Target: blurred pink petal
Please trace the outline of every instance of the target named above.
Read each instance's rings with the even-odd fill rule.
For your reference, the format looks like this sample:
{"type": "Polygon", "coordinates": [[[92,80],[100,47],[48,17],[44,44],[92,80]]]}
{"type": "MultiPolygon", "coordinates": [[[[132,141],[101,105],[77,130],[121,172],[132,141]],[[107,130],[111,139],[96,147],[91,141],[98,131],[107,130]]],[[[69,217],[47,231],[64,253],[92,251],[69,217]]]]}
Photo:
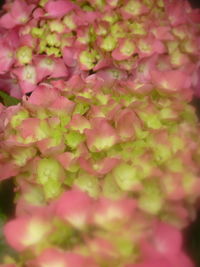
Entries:
{"type": "Polygon", "coordinates": [[[58,200],[56,204],[56,214],[61,218],[73,225],[74,227],[81,228],[85,226],[89,221],[90,213],[91,215],[93,201],[92,200],[87,194],[81,191],[74,189],[71,190],[66,192],[58,199],[58,200]]]}
{"type": "Polygon", "coordinates": [[[47,15],[51,17],[52,18],[57,18],[62,17],[68,13],[75,8],[77,6],[70,1],[66,0],[50,0],[50,2],[49,0],[45,6],[45,9],[47,13],[47,15]]]}

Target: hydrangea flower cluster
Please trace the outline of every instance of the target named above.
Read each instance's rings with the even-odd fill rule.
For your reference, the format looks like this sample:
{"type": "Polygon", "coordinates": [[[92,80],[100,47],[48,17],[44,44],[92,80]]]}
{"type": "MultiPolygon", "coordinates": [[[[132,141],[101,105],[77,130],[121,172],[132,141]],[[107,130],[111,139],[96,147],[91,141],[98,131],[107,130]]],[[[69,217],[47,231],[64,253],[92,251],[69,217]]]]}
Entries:
{"type": "MultiPolygon", "coordinates": [[[[89,1],[49,0],[27,0],[16,0],[12,3],[8,2],[4,6],[5,14],[1,15],[0,22],[1,35],[0,42],[0,73],[4,79],[4,75],[10,76],[10,85],[3,88],[13,95],[19,97],[23,94],[33,91],[39,83],[47,79],[60,78],[67,78],[75,73],[91,73],[111,66],[122,70],[128,75],[132,75],[139,88],[143,82],[149,82],[150,77],[143,74],[147,71],[146,60],[150,64],[151,70],[157,71],[152,75],[155,79],[159,80],[166,89],[172,89],[171,85],[163,81],[160,72],[172,70],[179,70],[190,75],[192,87],[198,86],[199,48],[199,27],[197,26],[200,21],[198,14],[189,5],[187,1],[152,0],[124,0],[93,0],[89,1]],[[156,54],[162,58],[156,70],[150,63],[156,54]],[[135,77],[135,72],[139,69],[143,73],[142,77],[135,77]],[[139,68],[138,64],[143,66],[139,68]]],[[[175,74],[166,73],[168,81],[173,82],[175,74]]]]}
{"type": "Polygon", "coordinates": [[[193,10],[186,1],[170,0],[90,0],[86,1],[82,0],[15,0],[6,2],[0,20],[0,78],[2,90],[21,100],[19,104],[7,107],[0,103],[0,181],[14,176],[16,187],[16,217],[5,224],[4,233],[7,242],[18,254],[15,259],[5,254],[2,266],[7,267],[87,267],[193,267],[192,263],[183,251],[182,229],[195,217],[195,205],[200,195],[200,152],[199,124],[194,108],[189,104],[195,92],[198,96],[200,56],[200,18],[198,10],[193,10]]]}
{"type": "Polygon", "coordinates": [[[47,206],[41,212],[35,212],[30,215],[23,215],[9,222],[6,226],[4,230],[7,239],[11,246],[21,253],[21,261],[29,266],[41,267],[46,266],[75,266],[79,267],[118,266],[136,267],[153,266],[183,266],[188,267],[192,266],[191,261],[182,253],[182,237],[180,232],[175,227],[154,219],[150,217],[146,217],[137,210],[136,201],[129,199],[122,199],[115,201],[103,198],[96,200],[80,190],[73,189],[62,194],[55,202],[51,202],[51,206],[47,206]],[[27,261],[27,255],[32,255],[27,261]],[[137,261],[139,264],[132,264],[137,261]],[[146,262],[142,259],[145,258],[146,262]]]}

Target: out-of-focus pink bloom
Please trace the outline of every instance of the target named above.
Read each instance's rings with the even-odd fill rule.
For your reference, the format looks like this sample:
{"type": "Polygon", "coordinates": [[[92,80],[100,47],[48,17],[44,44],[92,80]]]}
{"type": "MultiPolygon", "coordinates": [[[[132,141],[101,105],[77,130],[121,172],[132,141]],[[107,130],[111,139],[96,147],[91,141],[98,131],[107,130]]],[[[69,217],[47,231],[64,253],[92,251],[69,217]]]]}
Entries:
{"type": "Polygon", "coordinates": [[[4,74],[5,73],[10,69],[14,62],[15,61],[14,56],[14,51],[7,46],[2,42],[0,42],[0,74],[4,74]]]}
{"type": "Polygon", "coordinates": [[[129,220],[129,218],[133,216],[133,212],[134,213],[136,208],[136,204],[135,200],[131,199],[112,200],[110,199],[102,198],[96,203],[95,210],[93,217],[93,222],[98,225],[106,229],[112,229],[113,223],[114,225],[117,223],[122,224],[128,220],[129,220]]]}
{"type": "Polygon", "coordinates": [[[152,260],[152,259],[155,260],[160,258],[167,259],[165,260],[172,258],[172,259],[181,252],[182,248],[182,236],[180,230],[169,224],[162,222],[158,222],[155,226],[154,230],[153,231],[153,236],[148,240],[144,240],[144,241],[141,245],[142,250],[144,254],[144,258],[152,260]]]}
{"type": "Polygon", "coordinates": [[[118,134],[121,138],[124,141],[133,140],[135,133],[135,128],[136,126],[140,126],[139,120],[135,113],[130,109],[129,110],[128,108],[121,111],[116,114],[115,122],[115,126],[118,134]]]}
{"type": "Polygon", "coordinates": [[[62,96],[58,96],[60,97],[56,98],[54,102],[49,106],[49,110],[53,111],[54,112],[62,112],[67,114],[71,114],[75,106],[75,103],[74,102],[69,100],[66,97],[62,96]]]}
{"type": "Polygon", "coordinates": [[[140,3],[142,2],[138,0],[134,1],[129,0],[125,2],[125,3],[120,9],[121,14],[124,19],[128,19],[132,18],[132,19],[136,17],[141,16],[148,12],[149,10],[147,6],[143,5],[143,3],[140,3]]]}
{"type": "Polygon", "coordinates": [[[56,59],[52,57],[40,56],[38,56],[34,58],[34,64],[36,68],[37,76],[38,81],[41,81],[46,78],[46,79],[55,78],[63,78],[67,79],[69,74],[68,71],[68,70],[64,63],[62,59],[58,58],[59,59],[56,59]]]}
{"type": "Polygon", "coordinates": [[[21,67],[14,69],[13,69],[12,73],[16,76],[20,85],[23,94],[30,92],[31,92],[36,88],[37,84],[37,74],[36,69],[34,65],[27,65],[22,67],[21,67]]]}
{"type": "Polygon", "coordinates": [[[1,163],[0,161],[0,180],[8,179],[8,178],[16,176],[19,172],[19,167],[14,164],[10,162],[3,162],[1,163]]]}
{"type": "Polygon", "coordinates": [[[67,254],[66,252],[66,256],[67,266],[65,267],[69,266],[84,267],[98,267],[98,266],[90,257],[77,254],[77,253],[68,252],[67,254]]]}
{"type": "Polygon", "coordinates": [[[45,9],[47,13],[46,16],[53,18],[58,18],[62,17],[68,13],[72,10],[76,8],[76,5],[71,2],[72,1],[66,0],[51,0],[50,2],[49,0],[45,6],[45,9]]]}
{"type": "Polygon", "coordinates": [[[5,225],[4,229],[4,233],[7,241],[15,250],[20,252],[21,251],[25,250],[26,248],[36,244],[42,240],[48,234],[50,230],[49,223],[44,220],[43,218],[36,216],[23,216],[25,217],[20,217],[10,221],[5,225]]]}
{"type": "Polygon", "coordinates": [[[0,26],[7,29],[10,29],[18,25],[25,24],[28,20],[31,13],[35,6],[36,5],[30,4],[29,5],[23,0],[15,0],[10,7],[10,10],[0,18],[0,26]]]}
{"type": "Polygon", "coordinates": [[[153,70],[151,71],[152,81],[153,81],[155,85],[159,86],[160,89],[170,93],[171,92],[176,92],[181,90],[182,89],[190,87],[191,83],[191,79],[185,72],[178,70],[161,71],[153,70]]]}
{"type": "Polygon", "coordinates": [[[35,105],[39,107],[48,107],[53,104],[56,99],[60,96],[59,91],[51,86],[45,85],[39,85],[34,91],[29,98],[27,102],[30,104],[35,105]]]}
{"type": "Polygon", "coordinates": [[[0,90],[1,90],[10,94],[10,96],[14,97],[18,99],[21,99],[22,95],[21,88],[20,89],[19,85],[16,80],[11,78],[9,75],[5,74],[6,75],[0,75],[0,90]]]}
{"type": "Polygon", "coordinates": [[[65,252],[59,249],[55,248],[48,248],[44,250],[36,259],[31,262],[31,266],[35,267],[39,267],[48,266],[46,267],[54,266],[67,267],[68,265],[66,254],[65,252]]]}
{"type": "Polygon", "coordinates": [[[89,151],[95,152],[108,149],[114,145],[115,144],[116,144],[119,138],[114,128],[108,123],[106,119],[102,118],[94,118],[91,122],[92,128],[90,129],[86,129],[85,132],[87,140],[86,140],[88,147],[91,150],[89,151]]]}
{"type": "Polygon", "coordinates": [[[67,126],[67,128],[71,128],[69,129],[80,131],[78,132],[83,133],[85,129],[89,129],[91,128],[91,124],[90,124],[89,120],[88,120],[83,116],[79,114],[74,114],[71,119],[70,123],[67,126]]]}
{"type": "Polygon", "coordinates": [[[171,267],[174,265],[170,265],[172,264],[166,259],[157,259],[153,260],[144,260],[144,262],[140,263],[138,263],[125,266],[127,267],[171,267]]]}
{"type": "Polygon", "coordinates": [[[56,204],[56,214],[61,218],[73,225],[73,226],[77,228],[81,228],[85,226],[89,221],[91,214],[92,210],[93,200],[85,193],[81,191],[75,189],[64,193],[58,200],[56,204]]]}

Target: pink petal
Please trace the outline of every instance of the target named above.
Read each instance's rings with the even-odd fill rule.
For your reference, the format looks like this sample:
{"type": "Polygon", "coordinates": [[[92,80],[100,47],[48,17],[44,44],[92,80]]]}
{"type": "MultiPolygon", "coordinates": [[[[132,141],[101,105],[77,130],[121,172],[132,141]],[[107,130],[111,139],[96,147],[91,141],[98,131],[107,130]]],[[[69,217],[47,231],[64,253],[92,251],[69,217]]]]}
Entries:
{"type": "Polygon", "coordinates": [[[64,193],[58,200],[56,206],[56,214],[61,218],[67,221],[73,225],[74,227],[81,228],[88,222],[91,211],[93,201],[92,200],[87,194],[81,191],[73,189],[64,193]]]}
{"type": "Polygon", "coordinates": [[[40,123],[40,119],[36,118],[29,118],[24,120],[23,120],[20,126],[19,125],[20,132],[21,130],[21,135],[23,138],[32,137],[36,137],[36,132],[38,128],[40,123]]]}
{"type": "Polygon", "coordinates": [[[182,237],[181,233],[178,229],[173,226],[172,226],[169,224],[165,223],[161,222],[163,223],[158,223],[158,224],[155,230],[154,239],[154,244],[156,248],[161,254],[166,256],[168,259],[171,255],[175,255],[177,254],[181,251],[182,247],[182,237]]]}
{"type": "Polygon", "coordinates": [[[62,96],[58,96],[56,99],[49,107],[50,110],[55,111],[66,112],[68,114],[72,113],[73,110],[75,106],[75,103],[74,102],[67,99],[66,97],[62,96]]]}
{"type": "Polygon", "coordinates": [[[14,62],[14,55],[12,50],[7,46],[6,46],[2,43],[0,43],[0,74],[3,74],[8,71],[14,62]]]}
{"type": "Polygon", "coordinates": [[[54,103],[54,102],[60,95],[59,96],[59,91],[54,88],[53,88],[49,86],[45,86],[41,85],[37,87],[31,95],[28,101],[31,104],[42,107],[48,107],[54,103]]]}
{"type": "Polygon", "coordinates": [[[66,267],[68,266],[66,254],[64,251],[54,248],[46,248],[39,257],[35,260],[33,262],[35,261],[35,265],[33,265],[39,267],[48,266],[61,266],[66,267]]]}
{"type": "Polygon", "coordinates": [[[108,157],[106,158],[105,158],[101,161],[97,163],[97,168],[95,168],[96,170],[99,174],[103,174],[104,175],[108,173],[119,164],[120,160],[120,159],[112,157],[108,157]]]}
{"type": "Polygon", "coordinates": [[[63,59],[66,65],[70,67],[72,67],[76,66],[78,58],[78,56],[77,49],[74,47],[66,47],[63,49],[62,56],[63,54],[63,59]]]}
{"type": "Polygon", "coordinates": [[[98,267],[91,258],[81,255],[73,253],[67,252],[66,255],[67,266],[66,267],[70,266],[79,267],[98,267]]]}
{"type": "Polygon", "coordinates": [[[51,0],[50,2],[49,0],[45,6],[45,9],[49,16],[55,18],[62,17],[68,13],[76,7],[71,1],[65,0],[54,0],[56,1],[51,0]]]}
{"type": "Polygon", "coordinates": [[[168,92],[175,92],[182,89],[189,87],[191,82],[190,79],[187,74],[179,70],[160,71],[152,70],[151,73],[153,83],[158,86],[162,89],[167,91],[168,92]]]}
{"type": "Polygon", "coordinates": [[[33,217],[23,216],[10,221],[5,225],[4,230],[4,234],[9,245],[15,249],[15,250],[20,252],[24,250],[28,247],[35,244],[41,240],[44,236],[46,236],[49,231],[49,225],[41,218],[37,217],[33,217]]]}
{"type": "Polygon", "coordinates": [[[0,163],[0,181],[6,179],[16,176],[19,172],[19,167],[10,162],[6,163],[0,163]]]}
{"type": "Polygon", "coordinates": [[[6,13],[6,14],[0,17],[0,26],[6,29],[12,29],[16,24],[15,20],[11,15],[10,13],[6,13]]]}
{"type": "Polygon", "coordinates": [[[11,16],[15,19],[16,23],[16,25],[19,24],[23,24],[28,21],[29,16],[34,8],[36,6],[34,5],[25,3],[27,2],[23,0],[15,0],[12,5],[11,8],[11,16]]]}
{"type": "Polygon", "coordinates": [[[97,173],[94,169],[91,161],[92,160],[86,159],[85,158],[81,156],[80,158],[79,156],[78,162],[81,168],[87,172],[88,173],[92,175],[97,175],[97,173]]]}
{"type": "Polygon", "coordinates": [[[88,148],[93,152],[99,151],[110,148],[112,146],[117,143],[118,139],[117,133],[116,132],[114,128],[103,118],[96,118],[92,120],[93,129],[86,129],[85,132],[87,140],[86,138],[86,140],[88,148]]]}
{"type": "Polygon", "coordinates": [[[132,110],[125,109],[120,112],[116,114],[115,125],[117,132],[123,141],[131,139],[135,137],[135,127],[139,125],[139,121],[136,115],[132,110]]]}
{"type": "Polygon", "coordinates": [[[71,164],[74,160],[74,156],[73,153],[69,152],[65,152],[63,153],[58,155],[56,158],[60,163],[63,167],[63,168],[67,169],[71,164]]]}
{"type": "Polygon", "coordinates": [[[67,126],[67,128],[69,127],[70,129],[80,131],[78,132],[83,133],[85,129],[89,129],[91,127],[90,124],[89,120],[88,120],[83,116],[82,116],[79,114],[74,114],[72,117],[70,122],[67,126]]]}
{"type": "Polygon", "coordinates": [[[12,74],[16,75],[19,81],[20,86],[22,90],[23,94],[33,91],[36,88],[37,84],[37,73],[35,67],[32,65],[28,65],[21,67],[17,68],[12,71],[12,74]]]}

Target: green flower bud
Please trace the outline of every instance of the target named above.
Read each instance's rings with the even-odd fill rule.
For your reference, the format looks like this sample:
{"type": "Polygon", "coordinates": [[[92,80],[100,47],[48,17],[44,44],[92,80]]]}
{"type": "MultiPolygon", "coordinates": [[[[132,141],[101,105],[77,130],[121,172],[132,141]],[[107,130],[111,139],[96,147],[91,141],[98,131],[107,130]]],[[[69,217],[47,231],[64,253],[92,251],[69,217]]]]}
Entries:
{"type": "Polygon", "coordinates": [[[39,6],[44,7],[45,5],[49,0],[40,0],[39,5],[39,6]]]}
{"type": "Polygon", "coordinates": [[[161,209],[163,205],[164,200],[162,197],[162,193],[160,189],[155,181],[149,181],[144,184],[144,189],[141,193],[138,204],[141,209],[146,212],[154,215],[158,214],[161,209]]]}
{"type": "Polygon", "coordinates": [[[103,39],[101,46],[101,48],[108,52],[113,51],[115,48],[117,44],[117,42],[115,38],[111,35],[109,35],[103,39]]]}
{"type": "Polygon", "coordinates": [[[136,249],[134,244],[132,240],[130,238],[124,237],[120,235],[120,237],[116,237],[114,240],[114,243],[117,248],[117,251],[118,249],[120,255],[123,257],[129,257],[133,255],[135,251],[134,250],[136,249]]]}
{"type": "Polygon", "coordinates": [[[61,52],[59,48],[53,47],[46,47],[45,50],[48,56],[49,54],[49,56],[54,55],[56,57],[61,57],[61,52]]]}
{"type": "Polygon", "coordinates": [[[117,184],[114,178],[111,174],[107,174],[104,179],[103,184],[103,195],[108,198],[114,199],[118,199],[124,195],[124,193],[117,184]]]}
{"type": "Polygon", "coordinates": [[[157,114],[152,114],[141,112],[139,114],[140,118],[144,121],[148,128],[155,129],[159,129],[163,126],[162,125],[159,118],[157,114]]]}
{"type": "Polygon", "coordinates": [[[141,5],[142,4],[137,1],[133,1],[131,0],[124,6],[123,10],[124,8],[124,11],[128,13],[134,15],[132,16],[136,16],[140,14],[141,5]]]}
{"type": "Polygon", "coordinates": [[[54,198],[58,196],[62,193],[62,190],[61,183],[54,179],[49,180],[46,184],[45,184],[43,188],[46,199],[50,199],[54,198]]]}
{"type": "Polygon", "coordinates": [[[56,33],[50,33],[52,34],[48,34],[46,37],[46,41],[49,46],[53,46],[58,47],[62,44],[61,43],[56,33]]]}
{"type": "Polygon", "coordinates": [[[113,171],[113,175],[115,179],[116,182],[121,189],[125,191],[129,190],[133,190],[133,187],[136,186],[140,185],[140,180],[141,178],[139,174],[137,169],[133,166],[131,166],[125,163],[122,163],[116,167],[113,171]]]}
{"type": "Polygon", "coordinates": [[[77,26],[76,25],[73,18],[73,14],[68,14],[63,18],[63,22],[65,26],[66,25],[70,30],[72,30],[76,29],[77,26]]]}
{"type": "Polygon", "coordinates": [[[77,179],[75,179],[74,184],[77,186],[82,190],[87,192],[91,197],[97,198],[99,196],[100,190],[100,183],[98,178],[87,173],[81,173],[77,179]]]}
{"type": "Polygon", "coordinates": [[[82,135],[77,131],[71,131],[65,135],[65,140],[66,146],[67,144],[70,148],[74,149],[84,140],[84,136],[82,135]]]}
{"type": "Polygon", "coordinates": [[[181,159],[177,158],[173,158],[171,159],[167,162],[168,168],[170,171],[175,172],[182,172],[184,171],[184,167],[182,162],[181,159]]]}
{"type": "Polygon", "coordinates": [[[59,162],[54,159],[50,158],[43,158],[38,162],[37,171],[36,169],[37,175],[37,177],[36,177],[39,184],[43,185],[43,187],[44,193],[47,199],[52,198],[58,196],[61,192],[61,181],[63,174],[63,169],[59,163],[59,162]]]}
{"type": "Polygon", "coordinates": [[[89,105],[86,103],[77,103],[75,107],[74,114],[78,114],[83,115],[89,110],[89,105]]]}
{"type": "Polygon", "coordinates": [[[44,33],[44,29],[36,27],[33,27],[31,31],[31,35],[36,38],[42,38],[42,37],[44,33]]]}
{"type": "Polygon", "coordinates": [[[37,141],[44,139],[48,137],[49,137],[50,129],[49,125],[48,125],[47,121],[43,120],[41,120],[39,126],[36,131],[36,137],[37,141]]]}
{"type": "Polygon", "coordinates": [[[108,14],[105,14],[102,19],[102,20],[111,23],[109,24],[113,24],[119,20],[119,17],[117,13],[113,13],[111,16],[108,12],[108,14]]]}
{"type": "Polygon", "coordinates": [[[29,116],[29,114],[27,110],[23,109],[24,110],[21,110],[16,114],[13,116],[12,117],[10,122],[13,129],[14,127],[14,129],[21,124],[23,120],[27,119],[29,116]]]}
{"type": "Polygon", "coordinates": [[[79,59],[80,61],[88,70],[93,68],[95,66],[96,62],[96,55],[97,55],[95,51],[94,50],[90,52],[91,51],[85,50],[81,52],[79,56],[79,59]]]}
{"type": "Polygon", "coordinates": [[[125,37],[126,35],[126,33],[123,28],[119,23],[116,23],[112,25],[110,29],[111,33],[111,35],[115,37],[116,39],[125,37]]]}
{"type": "Polygon", "coordinates": [[[32,60],[32,50],[31,48],[27,46],[23,46],[23,47],[18,48],[16,53],[16,57],[20,64],[24,65],[25,64],[29,64],[32,60]]]}
{"type": "Polygon", "coordinates": [[[43,205],[45,201],[43,193],[42,188],[34,186],[34,187],[30,188],[32,189],[27,192],[29,193],[25,193],[24,196],[25,200],[29,203],[37,206],[43,205]]]}
{"type": "Polygon", "coordinates": [[[134,53],[135,49],[135,45],[131,41],[127,39],[123,45],[120,49],[121,53],[122,53],[127,56],[130,56],[134,53]]]}
{"type": "Polygon", "coordinates": [[[172,156],[171,150],[167,145],[157,144],[153,144],[155,145],[154,150],[154,154],[155,158],[158,163],[162,163],[166,161],[172,156]]]}
{"type": "Polygon", "coordinates": [[[130,22],[129,27],[133,34],[139,35],[143,36],[141,35],[144,35],[148,33],[146,32],[142,23],[134,22],[132,23],[131,24],[130,22]]]}
{"type": "Polygon", "coordinates": [[[48,23],[49,27],[52,32],[62,33],[63,32],[65,27],[64,26],[62,22],[55,20],[53,20],[48,23]]]}
{"type": "Polygon", "coordinates": [[[37,169],[37,179],[40,184],[44,185],[50,180],[57,180],[57,182],[60,178],[61,169],[62,169],[58,161],[55,160],[51,158],[44,158],[39,161],[37,169]]]}
{"type": "Polygon", "coordinates": [[[14,163],[18,166],[22,167],[23,166],[27,163],[27,161],[34,157],[36,153],[37,152],[35,148],[31,147],[26,147],[28,148],[24,148],[18,151],[13,154],[14,163]]]}

